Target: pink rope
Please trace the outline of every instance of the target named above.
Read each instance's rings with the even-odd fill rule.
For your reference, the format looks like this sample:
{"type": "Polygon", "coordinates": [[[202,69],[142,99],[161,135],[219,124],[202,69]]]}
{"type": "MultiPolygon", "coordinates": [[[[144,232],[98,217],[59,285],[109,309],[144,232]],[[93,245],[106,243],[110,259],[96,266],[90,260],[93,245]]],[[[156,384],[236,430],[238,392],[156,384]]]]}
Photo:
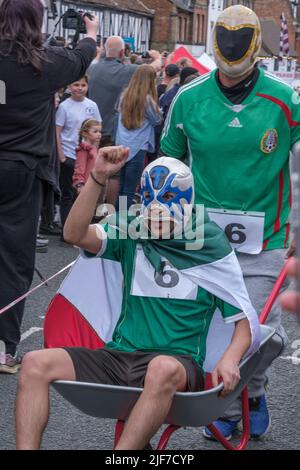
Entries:
{"type": "Polygon", "coordinates": [[[13,307],[33,293],[49,282],[67,270],[74,265],[75,261],[74,261],[68,265],[52,276],[48,279],[44,281],[40,284],[37,286],[33,288],[23,295],[19,297],[15,300],[6,306],[1,309],[0,310],[0,315],[4,313],[13,307]]]}

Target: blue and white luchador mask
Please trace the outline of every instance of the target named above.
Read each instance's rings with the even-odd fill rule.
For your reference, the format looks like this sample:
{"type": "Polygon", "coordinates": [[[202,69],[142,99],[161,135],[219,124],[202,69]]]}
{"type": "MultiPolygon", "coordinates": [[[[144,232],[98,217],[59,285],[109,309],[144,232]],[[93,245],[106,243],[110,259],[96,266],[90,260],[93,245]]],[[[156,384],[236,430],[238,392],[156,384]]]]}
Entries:
{"type": "Polygon", "coordinates": [[[182,231],[190,219],[194,202],[194,180],[190,169],[183,163],[176,159],[168,157],[162,157],[157,159],[145,168],[141,178],[141,189],[142,209],[141,214],[144,218],[145,222],[151,219],[151,232],[157,232],[161,224],[165,222],[165,229],[166,235],[170,224],[170,220],[174,222],[174,233],[182,232],[182,231]]]}

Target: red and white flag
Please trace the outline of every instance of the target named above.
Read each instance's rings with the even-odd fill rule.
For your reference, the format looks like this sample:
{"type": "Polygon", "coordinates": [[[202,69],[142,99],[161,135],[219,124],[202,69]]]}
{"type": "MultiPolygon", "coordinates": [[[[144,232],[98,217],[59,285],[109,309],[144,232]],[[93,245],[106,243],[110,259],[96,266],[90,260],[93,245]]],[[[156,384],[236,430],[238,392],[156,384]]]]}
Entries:
{"type": "Polygon", "coordinates": [[[104,346],[111,338],[121,312],[123,276],[120,263],[113,261],[96,258],[87,260],[83,257],[79,257],[60,287],[47,310],[44,327],[44,342],[46,348],[68,347],[85,347],[91,349],[96,349],[104,346]]]}
{"type": "MultiPolygon", "coordinates": [[[[101,258],[92,258],[79,257],[61,286],[47,310],[44,326],[44,343],[46,348],[75,347],[84,347],[92,350],[103,347],[111,339],[121,313],[123,286],[123,275],[120,263],[101,258]]],[[[248,318],[253,336],[253,347],[255,351],[259,344],[259,329],[257,315],[250,303],[235,255],[233,253],[222,262],[213,263],[191,271],[190,276],[202,287],[224,299],[229,295],[228,300],[234,303],[234,297],[241,307],[241,311],[245,311],[248,318]]],[[[234,323],[225,324],[220,312],[216,311],[210,326],[206,346],[207,353],[204,368],[209,372],[213,369],[231,342],[234,329],[234,323]]]]}

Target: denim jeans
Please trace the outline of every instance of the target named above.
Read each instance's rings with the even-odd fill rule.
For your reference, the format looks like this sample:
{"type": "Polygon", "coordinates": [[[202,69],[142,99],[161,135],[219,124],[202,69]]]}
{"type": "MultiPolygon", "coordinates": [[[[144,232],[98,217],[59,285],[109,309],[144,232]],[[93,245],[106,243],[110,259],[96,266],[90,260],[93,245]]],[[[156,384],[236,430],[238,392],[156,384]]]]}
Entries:
{"type": "MultiPolygon", "coordinates": [[[[138,185],[143,171],[146,154],[146,150],[140,150],[135,157],[125,164],[121,171],[119,196],[127,196],[127,209],[131,206],[135,193],[136,189],[138,185]]],[[[117,206],[118,208],[118,201],[117,206]]]]}

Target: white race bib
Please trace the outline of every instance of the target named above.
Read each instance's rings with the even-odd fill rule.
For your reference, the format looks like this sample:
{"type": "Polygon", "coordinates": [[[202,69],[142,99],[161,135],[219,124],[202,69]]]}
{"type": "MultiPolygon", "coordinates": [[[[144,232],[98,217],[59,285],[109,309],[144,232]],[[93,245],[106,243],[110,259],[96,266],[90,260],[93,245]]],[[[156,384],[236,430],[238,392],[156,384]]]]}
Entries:
{"type": "Polygon", "coordinates": [[[196,300],[198,290],[198,286],[172,266],[167,260],[163,258],[163,273],[161,274],[155,272],[154,268],[144,254],[143,249],[138,245],[136,252],[133,274],[131,289],[131,295],[146,297],[196,300]]]}
{"type": "Polygon", "coordinates": [[[261,253],[263,246],[265,213],[257,212],[248,212],[218,209],[207,209],[210,219],[216,223],[225,233],[233,248],[240,252],[250,254],[257,254],[261,253]]]}

